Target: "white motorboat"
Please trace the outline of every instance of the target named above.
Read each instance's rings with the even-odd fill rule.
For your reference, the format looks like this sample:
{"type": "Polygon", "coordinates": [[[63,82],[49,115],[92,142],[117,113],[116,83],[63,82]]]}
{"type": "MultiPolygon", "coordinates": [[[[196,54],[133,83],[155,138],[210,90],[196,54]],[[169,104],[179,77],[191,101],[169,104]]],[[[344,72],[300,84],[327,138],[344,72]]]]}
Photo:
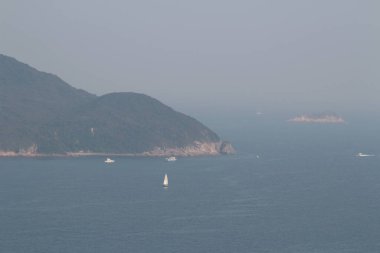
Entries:
{"type": "Polygon", "coordinates": [[[165,159],[168,161],[176,161],[177,160],[176,157],[172,156],[165,159]]]}
{"type": "Polygon", "coordinates": [[[103,162],[108,163],[114,163],[115,161],[109,158],[108,158],[103,162]]]}
{"type": "Polygon", "coordinates": [[[372,154],[371,154],[359,153],[355,156],[360,157],[365,157],[376,156],[372,154]]]}

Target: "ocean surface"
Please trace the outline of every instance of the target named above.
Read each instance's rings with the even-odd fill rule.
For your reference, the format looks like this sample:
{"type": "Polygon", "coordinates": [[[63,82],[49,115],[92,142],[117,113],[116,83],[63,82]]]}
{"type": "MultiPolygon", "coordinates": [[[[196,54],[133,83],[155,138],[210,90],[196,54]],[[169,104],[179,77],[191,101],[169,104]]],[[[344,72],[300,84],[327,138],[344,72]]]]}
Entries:
{"type": "Polygon", "coordinates": [[[104,164],[105,157],[60,158],[0,158],[0,252],[12,253],[75,252],[87,253],[106,252],[153,252],[157,253],[180,252],[186,253],[201,252],[271,252],[311,253],[330,252],[380,252],[380,141],[377,131],[379,124],[305,125],[260,120],[252,122],[241,122],[235,126],[220,127],[217,131],[231,140],[239,153],[231,156],[180,158],[175,162],[168,162],[161,158],[113,157],[115,164],[104,164]],[[165,172],[169,178],[169,188],[163,188],[162,183],[165,172]],[[374,157],[355,157],[358,152],[374,154],[374,157]]]}

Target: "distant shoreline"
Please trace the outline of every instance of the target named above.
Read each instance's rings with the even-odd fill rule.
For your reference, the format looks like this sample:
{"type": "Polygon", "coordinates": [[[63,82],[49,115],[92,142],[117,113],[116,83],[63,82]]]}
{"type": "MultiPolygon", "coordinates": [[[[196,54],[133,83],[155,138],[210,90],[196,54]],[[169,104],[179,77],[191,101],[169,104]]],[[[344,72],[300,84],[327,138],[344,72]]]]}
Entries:
{"type": "Polygon", "coordinates": [[[157,147],[150,151],[139,153],[115,153],[95,152],[81,151],[77,152],[55,153],[47,154],[49,153],[38,153],[36,145],[32,146],[35,148],[24,151],[19,152],[11,151],[0,151],[0,157],[73,157],[106,156],[133,157],[157,157],[178,156],[183,157],[206,156],[214,156],[226,154],[233,154],[237,152],[235,150],[229,142],[219,141],[221,142],[211,142],[207,143],[195,142],[194,145],[180,148],[168,148],[164,149],[157,147]]]}
{"type": "Polygon", "coordinates": [[[12,152],[0,152],[0,158],[4,157],[23,157],[27,158],[48,157],[97,157],[95,156],[102,157],[108,156],[117,157],[161,157],[176,156],[185,157],[208,156],[214,156],[223,155],[219,153],[208,153],[189,155],[183,155],[170,153],[164,154],[154,155],[156,154],[146,154],[138,153],[140,154],[122,153],[81,153],[83,152],[71,153],[73,152],[62,154],[56,153],[52,154],[40,153],[31,154],[27,154],[12,152]]]}
{"type": "Polygon", "coordinates": [[[335,115],[302,115],[298,116],[288,120],[288,122],[303,123],[320,123],[325,124],[323,123],[332,124],[339,124],[346,123],[346,122],[342,117],[335,115]]]}

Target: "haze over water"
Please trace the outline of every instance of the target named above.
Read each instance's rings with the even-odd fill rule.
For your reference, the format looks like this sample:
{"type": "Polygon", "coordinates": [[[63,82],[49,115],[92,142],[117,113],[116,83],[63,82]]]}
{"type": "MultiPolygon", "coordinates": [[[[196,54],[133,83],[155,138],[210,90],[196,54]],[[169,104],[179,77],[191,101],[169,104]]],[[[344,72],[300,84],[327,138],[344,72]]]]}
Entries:
{"type": "Polygon", "coordinates": [[[115,0],[111,2],[88,0],[76,1],[72,0],[60,1],[44,0],[24,1],[2,0],[0,15],[1,53],[11,56],[40,70],[56,74],[73,86],[100,95],[111,92],[124,91],[140,92],[154,97],[182,112],[192,115],[201,112],[239,114],[260,110],[267,112],[303,112],[316,113],[328,110],[341,114],[349,112],[378,114],[380,89],[378,84],[380,80],[378,68],[380,61],[380,18],[378,14],[380,3],[374,0],[350,0],[306,1],[302,0],[272,1],[259,0],[251,1],[196,0],[190,1],[123,1],[115,0]]]}
{"type": "Polygon", "coordinates": [[[371,138],[376,127],[359,135],[355,125],[302,125],[274,122],[262,119],[240,124],[240,131],[232,133],[225,130],[221,133],[229,136],[240,152],[234,156],[180,158],[175,162],[168,162],[161,158],[127,158],[115,157],[116,163],[107,165],[103,161],[105,157],[69,158],[0,158],[0,252],[248,252],[378,252],[380,248],[379,238],[380,234],[380,186],[379,153],[378,140],[371,138]],[[378,156],[364,158],[354,157],[357,152],[373,153],[378,156]],[[162,182],[165,172],[169,177],[169,188],[162,188],[162,182]]]}
{"type": "Polygon", "coordinates": [[[239,154],[232,156],[180,158],[171,164],[162,158],[113,157],[117,161],[110,165],[104,164],[105,157],[57,158],[0,158],[0,252],[24,253],[57,252],[99,253],[104,252],[162,252],[317,253],[380,253],[380,146],[379,128],[380,64],[380,2],[375,0],[287,1],[223,1],[217,0],[169,1],[64,1],[42,0],[26,1],[2,0],[0,8],[0,54],[9,55],[40,70],[55,74],[73,86],[100,95],[112,92],[128,91],[145,93],[180,111],[198,119],[236,147],[239,154]],[[347,124],[331,125],[288,124],[286,120],[302,113],[319,113],[330,110],[346,120],[347,124]],[[166,172],[169,177],[169,187],[165,190],[161,183],[166,172]],[[358,152],[376,155],[369,157],[355,157],[358,152]]]}

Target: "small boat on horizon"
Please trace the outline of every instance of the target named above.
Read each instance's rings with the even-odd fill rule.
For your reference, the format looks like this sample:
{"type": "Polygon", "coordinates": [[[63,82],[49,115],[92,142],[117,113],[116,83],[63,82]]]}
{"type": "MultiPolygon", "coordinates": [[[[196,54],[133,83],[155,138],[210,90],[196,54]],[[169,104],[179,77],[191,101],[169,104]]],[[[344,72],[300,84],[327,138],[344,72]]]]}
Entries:
{"type": "Polygon", "coordinates": [[[367,157],[376,156],[372,154],[367,154],[359,152],[356,156],[359,157],[367,157]]]}
{"type": "Polygon", "coordinates": [[[168,161],[176,161],[177,160],[175,156],[172,156],[165,159],[168,161]]]}
{"type": "Polygon", "coordinates": [[[109,158],[108,158],[103,162],[108,163],[114,163],[115,161],[109,158]]]}
{"type": "Polygon", "coordinates": [[[165,174],[163,183],[163,187],[166,187],[164,188],[168,187],[168,178],[167,174],[165,174]]]}

